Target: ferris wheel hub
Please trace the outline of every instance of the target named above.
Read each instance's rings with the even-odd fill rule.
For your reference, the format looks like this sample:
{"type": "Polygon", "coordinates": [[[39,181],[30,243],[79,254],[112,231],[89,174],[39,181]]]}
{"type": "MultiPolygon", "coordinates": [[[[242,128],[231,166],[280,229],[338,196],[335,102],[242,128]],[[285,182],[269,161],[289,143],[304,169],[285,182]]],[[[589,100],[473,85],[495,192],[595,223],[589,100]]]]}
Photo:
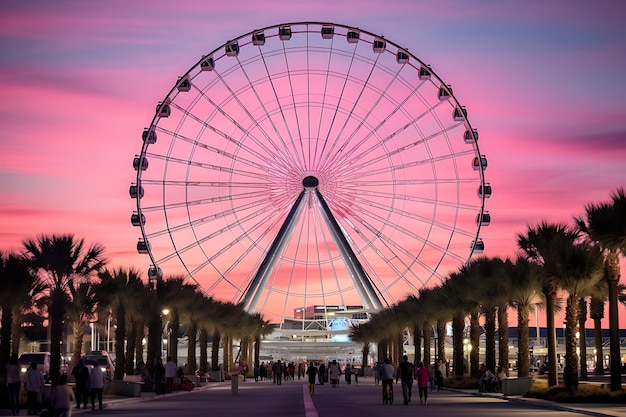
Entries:
{"type": "Polygon", "coordinates": [[[308,176],[303,179],[302,183],[304,188],[309,189],[313,189],[317,188],[319,184],[319,180],[314,176],[308,176]]]}

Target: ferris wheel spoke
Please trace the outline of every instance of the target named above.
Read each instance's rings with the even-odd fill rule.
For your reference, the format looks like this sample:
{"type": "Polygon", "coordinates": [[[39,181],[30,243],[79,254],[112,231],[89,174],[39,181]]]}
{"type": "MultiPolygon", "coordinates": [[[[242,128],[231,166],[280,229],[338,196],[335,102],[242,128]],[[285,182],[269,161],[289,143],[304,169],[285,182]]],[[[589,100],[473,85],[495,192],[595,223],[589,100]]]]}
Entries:
{"type": "MultiPolygon", "coordinates": [[[[361,129],[365,124],[366,120],[371,117],[374,111],[384,98],[386,99],[390,89],[396,81],[402,69],[400,67],[391,77],[384,89],[377,91],[377,98],[369,107],[365,115],[360,118],[360,122],[344,140],[344,143],[349,143],[353,141],[361,129]]],[[[366,140],[382,126],[389,117],[397,112],[401,108],[401,104],[397,104],[388,117],[384,119],[367,135],[351,149],[349,149],[344,153],[342,148],[329,157],[327,164],[341,165],[341,162],[335,162],[338,160],[345,160],[357,149],[363,145],[366,140]]],[[[378,61],[378,57],[373,62],[371,70],[363,84],[363,88],[349,113],[354,112],[360,101],[364,92],[368,82],[371,78],[378,61]]],[[[341,136],[348,122],[347,119],[339,134],[341,136]]],[[[406,97],[405,102],[406,102],[410,96],[406,97]]]]}
{"type": "MultiPolygon", "coordinates": [[[[381,155],[376,156],[374,152],[375,148],[382,146],[402,132],[415,125],[415,122],[419,121],[419,117],[405,124],[399,129],[393,132],[381,140],[379,144],[373,145],[358,154],[346,155],[338,166],[345,167],[344,169],[358,170],[389,158],[395,155],[407,153],[421,145],[426,145],[431,141],[445,136],[449,132],[455,130],[461,124],[455,124],[448,127],[443,130],[435,132],[418,140],[410,142],[399,148],[393,149],[381,155]]],[[[469,153],[474,153],[473,149],[469,149],[462,152],[453,152],[447,156],[452,157],[466,155],[469,153]]]]}
{"type": "MultiPolygon", "coordinates": [[[[343,146],[339,146],[339,149],[335,151],[335,149],[341,141],[344,143],[350,140],[363,124],[363,118],[360,124],[356,127],[353,135],[349,135],[347,139],[342,139],[350,119],[346,118],[342,126],[332,141],[331,149],[326,153],[326,157],[321,160],[320,168],[323,169],[334,160],[337,156],[341,154],[343,150],[343,146]]],[[[355,112],[366,89],[367,83],[371,77],[375,69],[379,56],[373,61],[368,73],[366,79],[363,83],[357,96],[348,112],[349,114],[353,114],[355,112]]],[[[341,105],[343,98],[344,91],[343,89],[339,99],[338,106],[341,105]]],[[[347,75],[349,76],[349,71],[347,75]]]]}
{"type": "MultiPolygon", "coordinates": [[[[247,117],[259,131],[263,136],[266,142],[264,143],[252,135],[249,129],[245,129],[240,123],[237,123],[235,118],[226,112],[203,92],[202,93],[206,100],[219,110],[221,114],[246,135],[250,137],[259,148],[269,152],[269,156],[275,160],[280,161],[284,165],[289,165],[293,163],[293,158],[288,158],[280,151],[285,148],[276,144],[270,134],[266,132],[262,125],[258,122],[258,118],[253,116],[248,107],[238,99],[237,94],[231,89],[226,81],[221,77],[218,78],[228,90],[232,98],[237,102],[239,106],[245,113],[247,117]],[[267,144],[271,145],[273,152],[269,151],[267,144]]],[[[250,89],[254,94],[269,121],[272,125],[275,135],[280,139],[280,133],[274,124],[269,112],[259,94],[243,65],[239,62],[239,67],[247,82],[250,89]]]]}
{"type": "MultiPolygon", "coordinates": [[[[248,137],[258,146],[253,149],[209,123],[201,119],[185,109],[179,106],[172,104],[175,107],[190,119],[193,120],[201,126],[209,130],[228,142],[235,145],[239,149],[245,150],[249,155],[261,161],[261,163],[251,161],[241,157],[237,157],[233,154],[225,152],[223,149],[208,144],[195,139],[190,138],[178,132],[162,128],[158,130],[169,135],[177,140],[181,140],[192,145],[229,158],[234,161],[256,167],[263,170],[267,171],[266,162],[267,158],[271,158],[276,161],[284,161],[282,157],[272,152],[258,140],[248,133],[248,137]],[[260,154],[259,149],[268,154],[266,155],[260,154]]],[[[237,122],[223,111],[219,112],[225,117],[232,121],[235,126],[245,132],[237,122]]]]}
{"type": "MultiPolygon", "coordinates": [[[[409,202],[427,205],[428,206],[440,206],[457,208],[461,210],[470,210],[474,211],[478,210],[481,206],[462,203],[459,201],[430,198],[426,198],[414,195],[402,194],[395,194],[384,192],[373,192],[360,188],[354,194],[354,200],[367,205],[376,204],[373,199],[377,201],[384,199],[388,201],[394,201],[409,202]],[[369,197],[369,199],[361,197],[369,197]]],[[[402,211],[397,214],[405,214],[408,216],[413,216],[413,213],[406,211],[402,211]]],[[[378,208],[388,207],[378,203],[379,207],[378,208]]],[[[458,181],[449,181],[449,183],[455,183],[458,181]]]]}
{"type": "Polygon", "coordinates": [[[302,161],[299,161],[296,156],[298,152],[291,134],[285,113],[284,114],[283,106],[280,105],[281,101],[278,93],[264,54],[260,52],[261,59],[263,63],[273,95],[273,97],[278,106],[279,114],[281,115],[282,121],[287,131],[289,138],[289,146],[285,141],[274,121],[269,111],[263,106],[267,117],[274,129],[283,146],[283,151],[288,152],[290,161],[298,168],[303,169],[302,161]]]}

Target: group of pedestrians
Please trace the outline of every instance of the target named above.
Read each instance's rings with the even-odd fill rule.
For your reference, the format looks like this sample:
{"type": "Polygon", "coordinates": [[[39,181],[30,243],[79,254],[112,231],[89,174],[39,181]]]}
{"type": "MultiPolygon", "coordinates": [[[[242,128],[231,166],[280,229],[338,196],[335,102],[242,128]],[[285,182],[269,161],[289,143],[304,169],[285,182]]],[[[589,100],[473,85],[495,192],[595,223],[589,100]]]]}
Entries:
{"type": "MultiPolygon", "coordinates": [[[[76,384],[76,393],[67,385],[68,377],[64,374],[60,376],[47,399],[43,396],[45,384],[43,375],[35,362],[31,362],[25,376],[25,383],[27,402],[27,415],[38,415],[44,408],[52,412],[54,416],[62,417],[71,415],[72,404],[75,400],[78,408],[83,404],[86,409],[89,395],[91,393],[91,409],[95,410],[95,399],[98,398],[99,409],[102,409],[102,393],[104,386],[104,374],[99,366],[94,366],[91,372],[81,359],[72,371],[76,384]]],[[[6,367],[7,375],[7,384],[9,396],[9,404],[13,415],[20,415],[20,389],[21,385],[20,370],[16,354],[12,354],[6,367]]]]}
{"type": "Polygon", "coordinates": [[[170,393],[173,392],[174,383],[178,370],[177,364],[173,360],[171,356],[168,356],[165,365],[160,357],[155,360],[154,371],[154,378],[153,382],[154,386],[154,390],[156,394],[170,393]],[[162,384],[165,383],[165,386],[162,384]]]}

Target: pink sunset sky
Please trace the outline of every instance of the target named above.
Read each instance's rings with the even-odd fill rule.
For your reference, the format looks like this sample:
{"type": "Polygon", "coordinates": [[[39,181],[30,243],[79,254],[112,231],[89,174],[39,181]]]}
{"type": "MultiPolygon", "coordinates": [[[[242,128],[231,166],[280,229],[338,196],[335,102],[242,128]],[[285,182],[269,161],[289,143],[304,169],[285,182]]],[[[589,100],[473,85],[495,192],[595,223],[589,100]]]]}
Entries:
{"type": "MultiPolygon", "coordinates": [[[[570,223],[573,215],[582,214],[587,203],[609,200],[610,193],[626,185],[626,81],[626,27],[623,23],[626,4],[619,0],[592,2],[586,0],[530,1],[439,1],[389,0],[224,2],[190,1],[79,2],[59,1],[7,1],[0,3],[0,107],[0,251],[20,251],[22,241],[42,233],[72,233],[90,243],[102,242],[111,266],[134,266],[145,272],[151,261],[136,251],[138,232],[128,220],[136,207],[127,190],[135,175],[131,162],[141,148],[141,131],[151,123],[155,106],[173,86],[176,79],[202,56],[227,41],[257,28],[297,21],[333,21],[383,35],[434,67],[441,78],[451,83],[457,98],[469,110],[472,126],[479,130],[481,152],[489,158],[486,175],[495,193],[486,203],[493,222],[481,231],[488,256],[514,257],[516,250],[516,234],[543,220],[570,223]]],[[[620,326],[626,325],[623,309],[620,326]]]]}

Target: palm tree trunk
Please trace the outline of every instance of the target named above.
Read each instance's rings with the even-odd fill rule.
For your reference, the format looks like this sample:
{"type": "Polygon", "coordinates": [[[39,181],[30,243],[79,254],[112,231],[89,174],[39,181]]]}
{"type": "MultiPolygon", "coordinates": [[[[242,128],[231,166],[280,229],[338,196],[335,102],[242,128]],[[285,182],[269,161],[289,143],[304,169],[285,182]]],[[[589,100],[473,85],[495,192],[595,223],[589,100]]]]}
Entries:
{"type": "Polygon", "coordinates": [[[143,321],[137,321],[136,326],[137,330],[135,342],[135,363],[143,362],[144,351],[144,347],[145,327],[143,321]]]}
{"type": "MultiPolygon", "coordinates": [[[[421,359],[422,336],[423,328],[418,322],[413,327],[412,331],[413,331],[414,350],[413,354],[414,358],[414,363],[418,363],[421,359]]],[[[424,349],[426,349],[426,343],[424,340],[424,349]]]]}
{"type": "Polygon", "coordinates": [[[10,357],[11,351],[11,345],[12,327],[13,319],[12,308],[6,304],[2,306],[2,317],[0,321],[0,369],[4,370],[7,363],[10,357]]]}
{"type": "Polygon", "coordinates": [[[72,327],[73,333],[74,343],[72,351],[72,367],[76,366],[80,358],[82,353],[83,343],[83,338],[85,334],[85,329],[81,323],[73,323],[73,329],[72,327]]]}
{"type": "Polygon", "coordinates": [[[199,348],[200,352],[199,359],[199,368],[202,372],[206,372],[209,370],[208,363],[208,356],[207,352],[208,346],[208,331],[206,327],[202,326],[199,331],[199,348]]]}
{"type": "Polygon", "coordinates": [[[464,373],[464,369],[463,340],[463,336],[465,324],[463,313],[454,313],[452,322],[453,340],[453,360],[454,372],[455,376],[462,377],[464,373]]]}
{"type": "Polygon", "coordinates": [[[49,308],[50,343],[51,341],[50,351],[51,355],[50,360],[50,375],[53,385],[57,383],[60,375],[61,355],[61,345],[63,333],[65,310],[66,295],[61,288],[55,288],[52,293],[52,303],[49,308]]]}
{"type": "Polygon", "coordinates": [[[118,307],[115,315],[116,325],[114,334],[115,340],[115,345],[116,365],[114,369],[113,379],[118,380],[122,380],[124,375],[125,367],[124,358],[126,334],[126,310],[124,306],[118,305],[118,307]]]}
{"type": "Polygon", "coordinates": [[[530,360],[529,343],[529,312],[528,307],[524,306],[518,305],[517,309],[518,313],[518,367],[517,365],[518,372],[518,376],[528,376],[530,368],[529,364],[530,360]]]}
{"type": "Polygon", "coordinates": [[[134,320],[130,320],[129,323],[126,339],[126,348],[124,358],[124,372],[128,375],[132,375],[134,372],[134,354],[136,346],[137,334],[137,322],[134,320]]]}
{"type": "Polygon", "coordinates": [[[578,357],[576,351],[577,342],[576,341],[576,329],[578,321],[579,305],[579,300],[578,296],[574,294],[570,294],[567,299],[565,319],[566,334],[565,357],[564,382],[566,387],[570,388],[577,389],[578,385],[578,357]]]}
{"type": "Polygon", "coordinates": [[[446,320],[437,320],[436,328],[437,330],[437,358],[435,359],[439,359],[446,363],[445,341],[446,341],[446,320]]]}
{"type": "Polygon", "coordinates": [[[488,369],[495,373],[496,367],[495,339],[496,319],[496,312],[494,307],[488,307],[484,309],[485,319],[485,362],[487,369],[488,369]]]}
{"type": "Polygon", "coordinates": [[[198,325],[196,320],[191,320],[189,324],[187,334],[188,334],[187,365],[187,374],[193,374],[197,368],[196,353],[196,345],[197,339],[198,325]]]}
{"type": "Polygon", "coordinates": [[[579,308],[578,325],[579,339],[580,365],[580,381],[588,381],[587,364],[586,360],[587,358],[586,329],[585,324],[587,317],[587,302],[584,297],[579,299],[579,308]]]}
{"type": "MultiPolygon", "coordinates": [[[[479,368],[480,338],[479,315],[478,313],[471,313],[470,316],[470,332],[469,337],[472,348],[470,355],[470,376],[477,378],[479,373],[479,368]]],[[[493,368],[491,371],[493,372],[493,368]]]]}
{"type": "Polygon", "coordinates": [[[620,266],[618,256],[616,252],[610,252],[607,256],[605,263],[605,277],[608,282],[609,295],[608,299],[609,309],[610,343],[610,369],[611,373],[610,384],[611,391],[617,391],[621,390],[621,371],[620,348],[619,326],[618,307],[618,285],[620,277],[620,266]]]}
{"type": "Polygon", "coordinates": [[[221,335],[218,330],[214,330],[212,337],[212,343],[211,366],[211,371],[219,371],[219,350],[221,338],[221,335]]]}
{"type": "MultiPolygon", "coordinates": [[[[260,365],[260,357],[261,337],[258,335],[256,335],[254,341],[254,365],[260,365]]],[[[367,343],[367,346],[369,350],[369,344],[369,343],[367,343]]],[[[369,351],[368,350],[368,353],[369,355],[369,351]]]]}
{"type": "Polygon", "coordinates": [[[149,375],[153,375],[154,371],[154,367],[156,359],[161,357],[162,329],[162,317],[158,315],[155,315],[148,324],[148,338],[146,358],[146,363],[149,375]]]}
{"type": "Polygon", "coordinates": [[[507,306],[500,306],[498,309],[498,335],[499,333],[498,353],[499,365],[503,366],[506,369],[508,369],[509,361],[509,352],[508,321],[508,311],[507,306]]]}
{"type": "Polygon", "coordinates": [[[554,311],[556,304],[556,290],[552,287],[544,287],[543,291],[546,301],[546,314],[547,336],[548,358],[548,386],[556,386],[558,382],[557,373],[556,337],[555,316],[554,311]]]}
{"type": "MultiPolygon", "coordinates": [[[[11,347],[10,352],[19,352],[20,348],[20,344],[22,336],[22,317],[21,308],[15,308],[13,311],[12,325],[8,327],[11,329],[10,333],[10,337],[11,341],[10,346],[11,347]]],[[[1,369],[5,368],[0,368],[1,369]]]]}
{"type": "MultiPolygon", "coordinates": [[[[368,359],[370,351],[370,346],[369,342],[367,342],[363,344],[362,351],[362,367],[364,370],[367,365],[368,367],[368,359]]],[[[257,356],[255,360],[258,365],[259,361],[259,360],[257,356]]]]}
{"type": "Polygon", "coordinates": [[[604,375],[604,369],[603,360],[604,356],[603,351],[602,328],[602,323],[600,318],[594,318],[594,336],[595,358],[595,368],[594,375],[604,375]]]}
{"type": "Polygon", "coordinates": [[[432,332],[432,326],[428,322],[424,322],[422,330],[424,346],[423,344],[423,358],[416,358],[415,361],[416,364],[423,360],[424,364],[426,365],[431,363],[431,356],[430,352],[431,348],[432,332]]]}

